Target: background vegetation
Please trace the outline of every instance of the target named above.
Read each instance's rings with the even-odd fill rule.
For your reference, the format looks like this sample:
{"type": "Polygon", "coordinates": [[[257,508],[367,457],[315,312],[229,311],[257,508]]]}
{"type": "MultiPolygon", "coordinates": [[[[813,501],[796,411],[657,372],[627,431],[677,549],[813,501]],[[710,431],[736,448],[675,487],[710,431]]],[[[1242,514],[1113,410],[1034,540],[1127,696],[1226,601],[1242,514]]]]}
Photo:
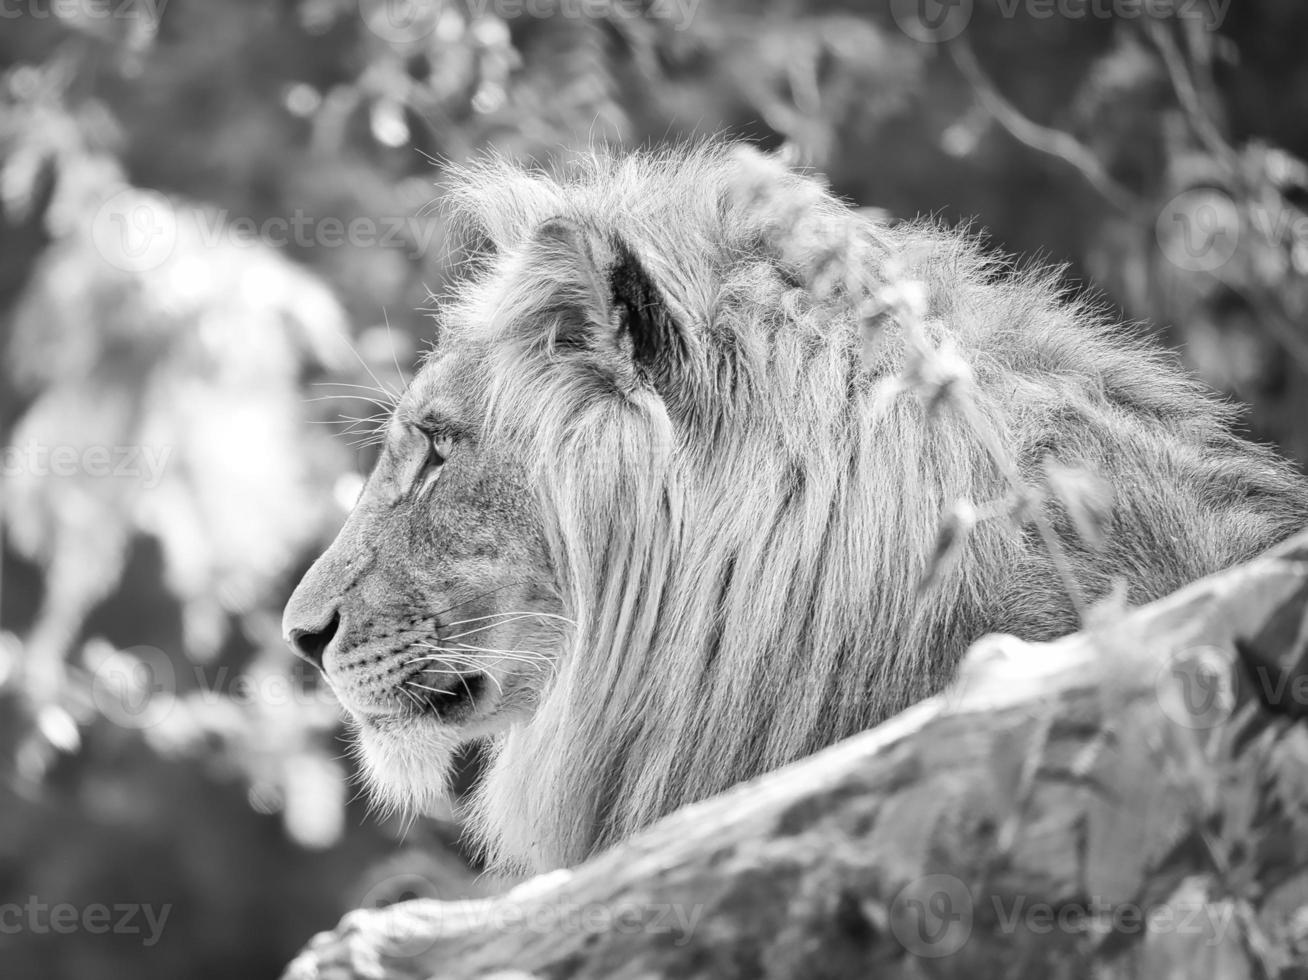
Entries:
{"type": "Polygon", "coordinates": [[[921,7],[945,16],[933,35],[910,1],[513,2],[509,0],[85,0],[69,3],[0,3],[0,513],[0,906],[147,904],[171,909],[157,943],[138,933],[54,929],[30,912],[0,922],[0,975],[18,977],[273,977],[298,946],[349,908],[416,893],[453,897],[487,887],[465,863],[451,819],[404,825],[369,815],[355,793],[332,699],[293,663],[278,638],[280,609],[296,578],[338,525],[372,460],[351,442],[349,418],[374,414],[365,386],[399,387],[428,333],[425,315],[458,265],[437,209],[443,165],[489,149],[538,161],[599,141],[638,146],[714,134],[749,137],[829,176],[836,191],[892,220],[927,213],[987,230],[997,248],[1067,264],[1069,289],[1095,288],[1128,319],[1145,321],[1210,383],[1249,405],[1249,432],[1308,462],[1308,62],[1308,8],[1294,0],[1133,4],[990,0],[921,7]]]}

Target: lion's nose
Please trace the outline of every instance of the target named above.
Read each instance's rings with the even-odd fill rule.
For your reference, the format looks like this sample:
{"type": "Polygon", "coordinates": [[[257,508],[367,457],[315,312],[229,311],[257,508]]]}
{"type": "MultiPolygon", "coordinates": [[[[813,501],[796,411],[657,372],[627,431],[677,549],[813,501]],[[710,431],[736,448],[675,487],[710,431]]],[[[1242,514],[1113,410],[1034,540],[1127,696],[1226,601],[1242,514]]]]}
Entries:
{"type": "Polygon", "coordinates": [[[324,652],[338,631],[340,623],[339,611],[333,609],[325,624],[315,627],[289,626],[286,631],[286,639],[296,653],[308,662],[321,669],[323,665],[322,661],[324,652]]]}

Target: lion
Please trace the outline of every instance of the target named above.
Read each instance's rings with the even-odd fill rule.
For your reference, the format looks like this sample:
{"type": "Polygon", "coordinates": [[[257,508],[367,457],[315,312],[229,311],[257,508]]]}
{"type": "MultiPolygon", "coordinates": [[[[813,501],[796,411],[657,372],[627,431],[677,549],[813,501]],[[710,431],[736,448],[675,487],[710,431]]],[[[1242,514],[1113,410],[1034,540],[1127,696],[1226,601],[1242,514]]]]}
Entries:
{"type": "Polygon", "coordinates": [[[526,873],[573,865],[673,810],[866,729],[946,685],[964,648],[992,631],[1043,641],[1077,629],[1084,606],[1112,595],[1140,604],[1258,553],[1308,524],[1308,482],[1288,463],[1233,433],[1234,413],[1151,343],[1062,286],[1058,271],[1024,268],[988,255],[971,235],[927,222],[879,223],[836,200],[819,181],[749,147],[714,144],[633,154],[595,152],[552,173],[493,159],[461,169],[451,181],[451,217],[477,245],[466,275],[439,312],[439,340],[385,423],[383,452],[341,534],[301,581],[284,614],[288,641],[321,669],[352,718],[370,784],[379,801],[422,810],[441,800],[454,749],[476,739],[488,744],[490,764],[468,804],[468,827],[493,867],[526,873]],[[961,500],[981,505],[1048,484],[1048,465],[1093,466],[1115,493],[1098,542],[1078,532],[1072,508],[1049,493],[1011,519],[981,520],[942,563],[937,553],[941,519],[961,500]],[[968,412],[936,408],[903,381],[919,364],[923,339],[966,369],[968,412]],[[921,323],[884,315],[869,345],[867,305],[905,280],[919,284],[921,323]]]}

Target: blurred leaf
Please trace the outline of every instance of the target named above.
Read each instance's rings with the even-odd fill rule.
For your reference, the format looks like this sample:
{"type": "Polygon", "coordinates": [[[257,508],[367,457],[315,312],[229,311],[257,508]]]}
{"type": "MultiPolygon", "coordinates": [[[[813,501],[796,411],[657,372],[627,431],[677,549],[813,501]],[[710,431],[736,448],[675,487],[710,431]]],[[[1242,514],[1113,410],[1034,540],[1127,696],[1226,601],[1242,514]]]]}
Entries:
{"type": "Polygon", "coordinates": [[[1042,467],[1053,497],[1065,507],[1079,537],[1093,549],[1102,549],[1106,543],[1114,515],[1114,493],[1110,484],[1089,467],[1066,465],[1051,456],[1045,456],[1042,467]]]}

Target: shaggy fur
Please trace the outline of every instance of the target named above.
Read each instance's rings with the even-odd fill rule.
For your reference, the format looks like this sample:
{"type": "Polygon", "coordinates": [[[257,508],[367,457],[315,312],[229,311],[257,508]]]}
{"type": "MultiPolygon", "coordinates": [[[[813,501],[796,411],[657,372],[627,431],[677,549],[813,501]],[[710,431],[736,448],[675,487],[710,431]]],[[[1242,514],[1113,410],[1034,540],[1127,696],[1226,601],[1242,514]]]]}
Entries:
{"type": "Polygon", "coordinates": [[[483,247],[472,273],[443,312],[440,353],[476,363],[486,390],[480,441],[515,448],[536,498],[562,613],[574,621],[531,714],[494,738],[492,764],[473,805],[473,826],[496,863],[536,870],[573,863],[674,809],[862,730],[943,686],[967,643],[992,630],[1043,640],[1077,628],[1076,610],[1032,525],[1003,519],[982,522],[927,592],[920,592],[944,513],[958,500],[995,501],[1012,489],[1003,469],[1039,486],[1044,457],[1095,466],[1115,488],[1116,506],[1101,550],[1081,542],[1062,506],[1045,505],[1083,595],[1102,598],[1120,576],[1137,604],[1255,554],[1308,523],[1308,488],[1289,465],[1230,433],[1231,413],[1158,351],[1060,291],[1055,273],[1017,270],[982,254],[967,236],[927,224],[876,225],[835,201],[820,185],[748,150],[712,145],[679,153],[589,158],[556,177],[495,161],[462,173],[452,193],[456,216],[483,247]],[[856,309],[889,282],[918,281],[926,288],[925,334],[970,367],[973,411],[999,452],[1000,466],[961,413],[928,411],[899,381],[909,362],[904,324],[886,323],[870,359],[864,358],[856,309]]]}

